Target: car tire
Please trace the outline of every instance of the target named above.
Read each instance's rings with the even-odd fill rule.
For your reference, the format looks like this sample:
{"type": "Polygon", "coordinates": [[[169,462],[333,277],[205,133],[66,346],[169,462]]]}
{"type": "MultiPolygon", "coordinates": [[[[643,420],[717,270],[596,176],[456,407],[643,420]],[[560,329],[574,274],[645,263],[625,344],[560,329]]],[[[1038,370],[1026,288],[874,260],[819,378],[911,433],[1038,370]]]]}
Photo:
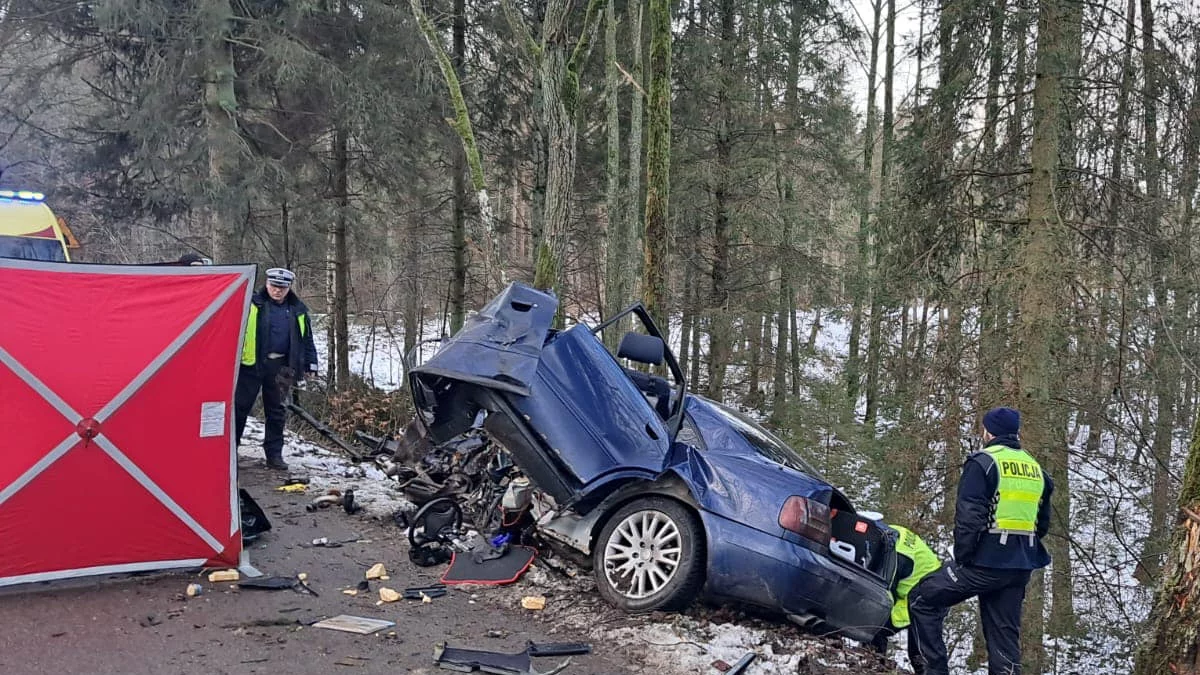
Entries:
{"type": "Polygon", "coordinates": [[[690,509],[673,499],[652,496],[637,499],[620,508],[607,519],[597,538],[592,554],[594,574],[600,595],[610,604],[629,612],[682,609],[695,600],[704,582],[705,572],[704,530],[700,520],[690,509]]]}

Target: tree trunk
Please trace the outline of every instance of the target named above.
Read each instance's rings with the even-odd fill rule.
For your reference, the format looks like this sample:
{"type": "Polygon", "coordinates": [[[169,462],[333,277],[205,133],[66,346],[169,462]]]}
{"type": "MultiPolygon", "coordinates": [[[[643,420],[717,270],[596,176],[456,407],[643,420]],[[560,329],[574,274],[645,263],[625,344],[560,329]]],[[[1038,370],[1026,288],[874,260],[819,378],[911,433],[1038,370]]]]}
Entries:
{"type": "Polygon", "coordinates": [[[349,162],[347,133],[342,127],[336,127],[333,138],[333,151],[335,168],[333,192],[337,206],[333,229],[334,274],[332,315],[336,345],[335,353],[337,378],[330,383],[338,388],[349,386],[348,300],[349,296],[349,260],[347,242],[347,228],[349,217],[349,162]]]}
{"type": "Polygon", "coordinates": [[[1178,502],[1179,511],[1165,562],[1163,580],[1144,632],[1145,638],[1135,662],[1134,675],[1158,675],[1168,673],[1180,675],[1195,675],[1200,672],[1200,578],[1195,571],[1200,568],[1200,414],[1197,414],[1178,502]]]}
{"type": "Polygon", "coordinates": [[[882,0],[872,0],[874,19],[870,37],[871,47],[867,81],[867,106],[864,133],[863,169],[861,183],[859,187],[859,225],[856,238],[857,255],[852,288],[852,311],[846,372],[848,415],[852,416],[856,408],[860,390],[861,365],[861,339],[864,310],[869,294],[868,266],[870,258],[870,231],[872,216],[872,170],[875,141],[874,135],[875,119],[875,95],[882,14],[882,0]]]}
{"type": "Polygon", "coordinates": [[[648,311],[663,332],[667,332],[668,259],[669,226],[668,222],[670,157],[671,151],[671,3],[667,0],[649,0],[650,43],[649,66],[647,156],[647,186],[645,216],[644,257],[642,292],[643,301],[648,311]]]}
{"type": "Polygon", "coordinates": [[[280,214],[281,236],[283,259],[284,268],[291,269],[293,264],[290,231],[290,216],[289,207],[286,197],[280,201],[280,214]]]}
{"type": "MultiPolygon", "coordinates": [[[[691,340],[697,339],[696,317],[694,291],[695,281],[695,269],[690,260],[685,263],[682,307],[680,345],[678,359],[681,372],[687,375],[691,352],[690,348],[691,340]]],[[[689,381],[690,386],[694,385],[694,381],[689,381]]]]}
{"type": "Polygon", "coordinates": [[[204,54],[206,69],[203,94],[208,173],[207,177],[205,215],[212,244],[212,259],[219,264],[242,263],[240,215],[237,206],[240,202],[230,184],[237,176],[239,145],[237,122],[239,105],[235,88],[236,70],[229,39],[233,31],[232,10],[227,0],[204,0],[204,15],[210,22],[205,28],[204,54]]]}
{"type": "Polygon", "coordinates": [[[325,270],[325,307],[327,314],[326,319],[326,358],[328,382],[332,385],[336,384],[341,376],[337,371],[338,359],[337,336],[335,328],[334,314],[336,305],[336,249],[335,240],[336,218],[327,225],[326,231],[325,270]]]}
{"type": "MultiPolygon", "coordinates": [[[[607,217],[606,242],[605,319],[615,315],[631,300],[628,277],[632,233],[628,230],[629,222],[621,203],[620,180],[620,130],[619,107],[620,75],[617,63],[617,22],[614,4],[610,2],[605,6],[605,39],[606,77],[605,81],[607,149],[606,166],[606,213],[607,217]]],[[[605,331],[604,340],[610,350],[615,350],[624,331],[622,325],[614,325],[605,331]]]]}
{"type": "MultiPolygon", "coordinates": [[[[772,411],[773,421],[777,426],[783,422],[781,417],[786,400],[789,347],[789,338],[787,317],[789,308],[788,297],[790,284],[782,270],[789,264],[786,260],[781,262],[775,329],[776,336],[772,385],[772,411]]],[[[785,218],[785,232],[787,226],[785,218]]]]}
{"type": "Polygon", "coordinates": [[[1000,109],[999,92],[1000,79],[1003,71],[1005,53],[1004,26],[1008,0],[992,0],[991,6],[988,45],[988,72],[982,149],[990,162],[997,154],[996,131],[1000,109]]]}
{"type": "MultiPolygon", "coordinates": [[[[630,126],[629,130],[627,186],[625,202],[625,226],[630,238],[629,256],[633,256],[635,250],[640,250],[638,245],[642,237],[644,226],[642,219],[642,189],[643,139],[644,128],[643,121],[645,102],[642,37],[643,6],[640,2],[637,6],[631,39],[633,53],[630,74],[636,86],[631,86],[630,126]]],[[[631,259],[626,262],[631,268],[628,274],[630,296],[625,300],[630,303],[636,297],[645,297],[636,288],[641,282],[635,262],[631,259]]]]}
{"type": "Polygon", "coordinates": [[[800,397],[801,375],[800,365],[801,361],[799,345],[799,321],[797,315],[796,295],[793,288],[789,293],[787,298],[790,327],[790,341],[793,346],[790,353],[791,363],[791,394],[795,398],[800,397]]]}
{"type": "Polygon", "coordinates": [[[748,324],[750,345],[748,352],[748,395],[746,403],[749,407],[756,408],[760,407],[762,402],[761,379],[761,361],[764,339],[764,330],[770,328],[763,313],[755,311],[750,315],[748,324]]]}
{"type": "MultiPolygon", "coordinates": [[[[1052,504],[1057,534],[1046,541],[1054,558],[1053,595],[1063,603],[1055,603],[1056,614],[1065,610],[1068,616],[1052,617],[1052,625],[1062,625],[1069,617],[1071,593],[1070,559],[1066,536],[1070,526],[1070,494],[1067,449],[1064,434],[1066,415],[1057,402],[1068,348],[1060,309],[1070,305],[1065,293],[1072,278],[1065,263],[1071,259],[1066,245],[1067,233],[1062,215],[1069,203],[1065,196],[1067,188],[1060,179],[1059,153],[1066,124],[1062,81],[1074,76],[1069,35],[1078,34],[1070,25],[1081,20],[1081,7],[1076,0],[1045,0],[1039,5],[1033,133],[1028,218],[1018,257],[1023,271],[1017,278],[1019,314],[1019,386],[1021,409],[1026,418],[1022,426],[1027,447],[1040,458],[1057,484],[1052,504]]],[[[1031,672],[1041,672],[1043,658],[1042,635],[1040,627],[1029,627],[1025,653],[1031,672]]],[[[1040,619],[1041,606],[1032,592],[1027,614],[1040,619]]]]}
{"type": "Polygon", "coordinates": [[[1158,118],[1160,63],[1154,35],[1154,8],[1152,0],[1141,0],[1142,29],[1144,154],[1143,159],[1143,177],[1146,187],[1146,227],[1150,236],[1151,267],[1154,304],[1150,319],[1154,327],[1153,362],[1156,401],[1153,443],[1150,454],[1154,477],[1151,498],[1150,531],[1146,540],[1141,561],[1146,576],[1155,579],[1160,571],[1160,558],[1168,533],[1168,512],[1171,484],[1169,471],[1174,418],[1173,411],[1179,391],[1179,377],[1173,328],[1170,292],[1172,281],[1170,246],[1162,229],[1161,165],[1158,150],[1158,118]]]}
{"type": "MultiPolygon", "coordinates": [[[[422,290],[420,282],[422,263],[421,247],[419,246],[422,223],[415,218],[406,228],[403,246],[404,269],[402,273],[404,281],[396,284],[404,294],[402,302],[404,337],[404,355],[406,359],[421,338],[422,328],[420,324],[420,310],[422,306],[422,290]]],[[[416,365],[419,361],[414,353],[414,362],[410,365],[416,365]]],[[[410,364],[405,363],[406,372],[410,364]]]]}
{"type": "MultiPolygon", "coordinates": [[[[466,312],[467,250],[465,212],[467,198],[465,150],[460,146],[451,149],[453,156],[453,185],[451,243],[453,263],[450,286],[450,334],[456,334],[462,327],[466,312]]],[[[460,83],[465,78],[465,39],[466,29],[465,0],[454,0],[452,59],[454,72],[460,83]]]]}
{"type": "MultiPolygon", "coordinates": [[[[540,82],[542,124],[547,141],[546,184],[542,238],[537,244],[535,266],[534,287],[559,291],[563,272],[561,268],[569,247],[568,224],[576,170],[577,148],[577,115],[580,92],[579,74],[588,51],[588,42],[607,0],[589,0],[581,32],[570,54],[566,54],[566,35],[570,25],[569,18],[571,3],[566,0],[551,0],[547,5],[537,72],[540,82]]],[[[564,306],[559,304],[559,324],[563,316],[564,306]]]]}
{"type": "MultiPolygon", "coordinates": [[[[716,166],[713,178],[714,223],[710,299],[710,340],[708,397],[717,401],[723,400],[726,370],[730,362],[732,342],[732,309],[730,305],[729,282],[732,229],[730,218],[730,174],[732,151],[732,103],[727,86],[722,86],[717,93],[717,129],[715,143],[716,166]]],[[[723,76],[730,73],[735,46],[735,9],[732,0],[722,0],[720,11],[720,44],[718,48],[719,71],[723,76]]]]}

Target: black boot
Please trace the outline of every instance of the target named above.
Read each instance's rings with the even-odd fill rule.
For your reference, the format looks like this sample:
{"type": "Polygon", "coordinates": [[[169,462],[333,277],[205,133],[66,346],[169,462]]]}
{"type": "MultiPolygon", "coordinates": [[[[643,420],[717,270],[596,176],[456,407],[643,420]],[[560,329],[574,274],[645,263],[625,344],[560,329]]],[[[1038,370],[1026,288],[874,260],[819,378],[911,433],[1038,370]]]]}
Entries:
{"type": "Polygon", "coordinates": [[[266,463],[268,468],[285,471],[288,469],[288,465],[284,461],[282,455],[282,450],[275,452],[267,452],[266,457],[266,463]]]}

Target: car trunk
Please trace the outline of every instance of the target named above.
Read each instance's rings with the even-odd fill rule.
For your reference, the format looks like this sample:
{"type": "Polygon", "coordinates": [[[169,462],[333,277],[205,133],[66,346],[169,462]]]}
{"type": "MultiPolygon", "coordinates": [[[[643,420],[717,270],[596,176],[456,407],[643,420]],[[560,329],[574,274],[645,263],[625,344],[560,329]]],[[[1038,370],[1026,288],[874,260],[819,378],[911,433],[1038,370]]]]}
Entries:
{"type": "Polygon", "coordinates": [[[894,571],[894,552],[888,536],[875,522],[858,514],[840,493],[835,495],[830,511],[831,527],[830,556],[838,561],[868,570],[888,582],[894,571]]]}

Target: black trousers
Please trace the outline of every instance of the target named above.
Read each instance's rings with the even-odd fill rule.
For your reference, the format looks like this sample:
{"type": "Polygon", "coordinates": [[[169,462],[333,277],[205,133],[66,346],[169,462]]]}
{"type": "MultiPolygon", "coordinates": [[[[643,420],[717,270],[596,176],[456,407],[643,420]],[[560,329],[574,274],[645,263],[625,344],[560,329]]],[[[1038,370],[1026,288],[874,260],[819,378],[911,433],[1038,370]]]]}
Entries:
{"type": "Polygon", "coordinates": [[[261,389],[265,416],[265,432],[263,445],[267,458],[282,458],[286,413],[284,396],[277,381],[281,369],[285,366],[287,359],[268,359],[261,364],[261,368],[243,365],[240,369],[235,394],[235,418],[237,439],[240,444],[247,418],[261,389]]]}
{"type": "Polygon", "coordinates": [[[881,655],[886,655],[888,638],[904,630],[908,631],[906,638],[907,646],[907,653],[915,675],[925,675],[924,659],[919,650],[915,630],[911,625],[905,628],[896,628],[889,620],[887,631],[879,633],[873,645],[881,655]]]}
{"type": "Polygon", "coordinates": [[[1020,627],[1022,605],[1030,575],[1030,570],[1013,570],[973,567],[951,563],[924,578],[909,594],[909,610],[911,621],[909,639],[916,637],[917,647],[924,660],[926,675],[949,675],[948,657],[943,635],[944,620],[950,608],[972,597],[978,596],[983,632],[987,645],[989,675],[1021,675],[1020,627]]]}

